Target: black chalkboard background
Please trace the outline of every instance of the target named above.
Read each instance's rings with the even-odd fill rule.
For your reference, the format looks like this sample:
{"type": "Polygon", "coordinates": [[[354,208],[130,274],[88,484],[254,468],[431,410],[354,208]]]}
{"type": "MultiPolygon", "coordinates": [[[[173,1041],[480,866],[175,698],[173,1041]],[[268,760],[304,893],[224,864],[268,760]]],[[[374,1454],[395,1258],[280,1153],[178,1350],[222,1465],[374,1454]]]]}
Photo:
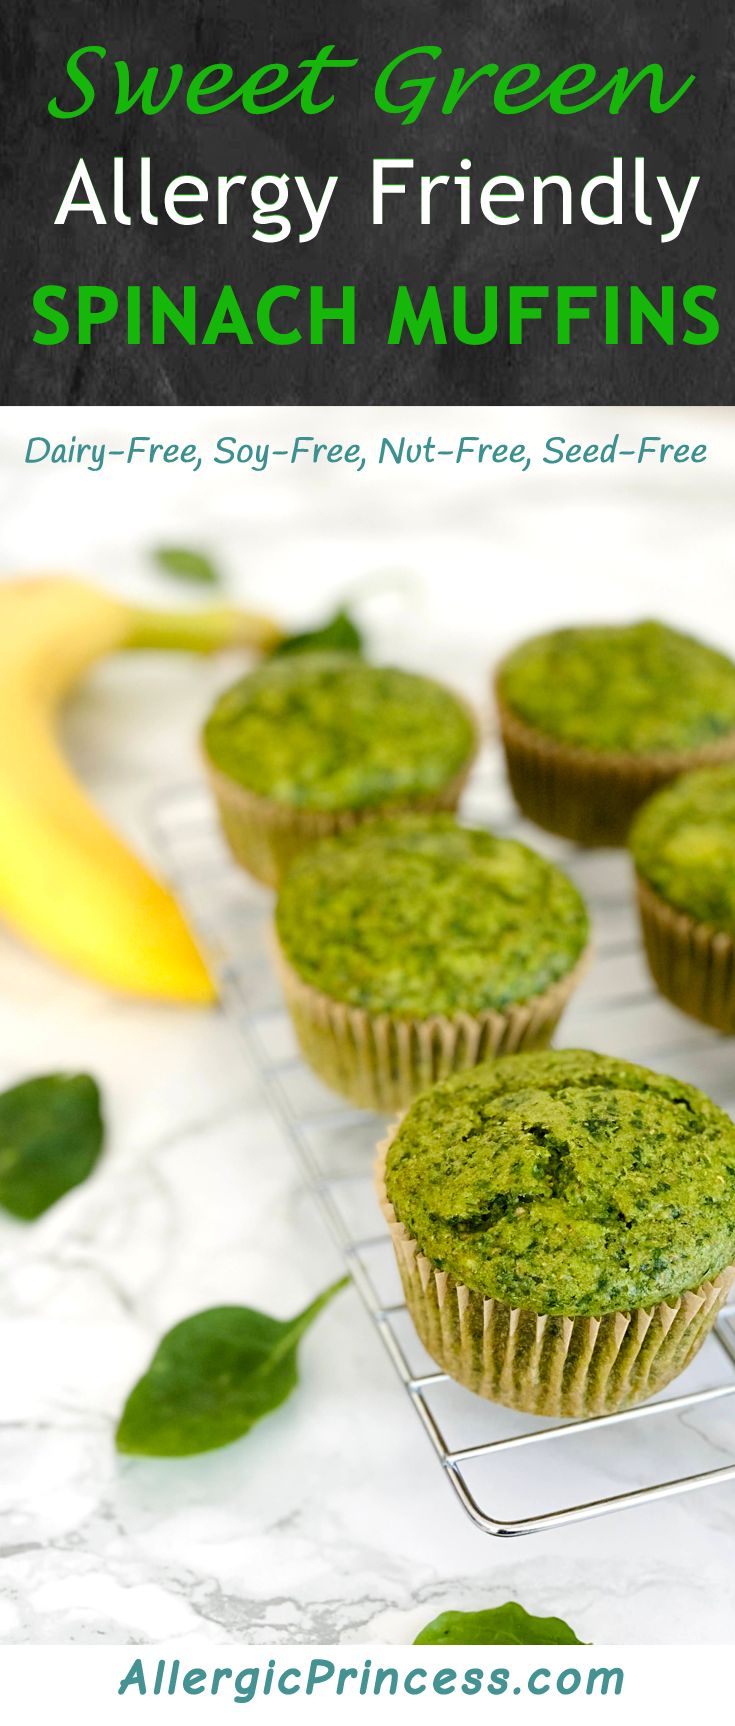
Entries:
{"type": "Polygon", "coordinates": [[[182,0],[177,4],[119,0],[5,0],[2,12],[4,297],[0,330],[3,400],[18,403],[387,403],[501,402],[730,403],[735,337],[731,184],[733,69],[732,0],[512,0],[504,7],[477,0],[402,0],[309,4],[307,0],[182,0]],[[661,282],[715,284],[721,335],[710,347],[665,346],[653,336],[639,349],[604,347],[593,324],[578,329],[570,348],[556,348],[549,326],[537,325],[519,350],[499,340],[483,348],[385,345],[393,289],[399,283],[636,283],[655,297],[661,282]],[[359,341],[351,350],[329,335],[323,347],[239,347],[232,339],[203,350],[174,337],[161,349],[127,347],[123,330],[105,330],[90,347],[33,345],[31,296],[39,283],[159,283],[174,297],[187,281],[213,292],[231,281],[247,310],[271,282],[358,284],[359,341]],[[680,193],[693,172],[703,177],[681,239],[667,246],[628,215],[623,227],[491,227],[480,218],[461,230],[452,218],[423,229],[396,205],[383,229],[370,224],[370,161],[374,155],[413,155],[423,172],[456,172],[464,153],[483,174],[566,172],[575,187],[610,167],[613,154],[646,156],[651,173],[665,172],[680,193]],[[311,244],[255,245],[237,219],[228,227],[98,227],[87,217],[54,228],[54,216],[80,154],[108,199],[114,154],[151,155],[158,184],[180,174],[302,172],[318,181],[337,171],[341,182],[319,239],[311,244]],[[607,77],[617,66],[662,61],[670,88],[694,70],[697,85],[667,116],[652,117],[642,100],[632,100],[616,120],[601,106],[574,117],[555,117],[543,108],[512,120],[499,117],[476,95],[449,120],[440,118],[437,102],[412,129],[378,113],[371,96],[376,73],[394,54],[425,42],[443,46],[445,66],[537,61],[548,76],[577,60],[593,61],[607,77]],[[181,60],[190,73],[210,62],[228,60],[243,76],[271,58],[295,63],[329,40],[361,67],[339,80],[335,105],[318,119],[306,119],[295,106],[255,120],[234,107],[199,121],[178,101],[156,118],[112,116],[109,72],[99,79],[107,93],[81,121],[59,125],[46,112],[50,95],[69,96],[63,69],[68,52],[84,43],[102,43],[141,75],[146,66],[181,60]]]}

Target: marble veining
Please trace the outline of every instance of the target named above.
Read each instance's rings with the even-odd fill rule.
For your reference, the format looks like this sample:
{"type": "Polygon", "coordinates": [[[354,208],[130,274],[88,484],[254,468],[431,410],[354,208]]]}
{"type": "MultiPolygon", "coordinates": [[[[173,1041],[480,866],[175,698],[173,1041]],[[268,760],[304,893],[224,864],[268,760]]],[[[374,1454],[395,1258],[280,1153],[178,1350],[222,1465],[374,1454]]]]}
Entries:
{"type": "MultiPolygon", "coordinates": [[[[3,934],[0,938],[0,1081],[53,1067],[90,1068],[104,1086],[109,1141],[94,1177],[31,1228],[0,1218],[0,1638],[43,1643],[408,1642],[437,1611],[520,1598],[531,1611],[563,1613],[590,1642],[730,1641],[735,1613],[735,1487],[718,1489],[523,1541],[493,1542],[463,1517],[352,1289],[330,1306],[302,1346],[302,1384],[291,1401],[234,1447],[182,1462],[116,1458],[113,1429],[125,1395],[167,1325],[207,1304],[241,1300],[286,1314],[339,1271],[335,1251],[223,1015],[120,1002],[56,971],[3,934]]],[[[593,475],[587,489],[553,491],[547,477],[487,481],[413,475],[407,489],[370,474],[359,493],[342,474],[330,487],[274,473],[259,487],[203,473],[196,488],[179,473],[136,479],[136,512],[125,509],[123,481],[18,469],[16,447],[26,428],[22,415],[12,436],[5,421],[0,458],[7,564],[85,568],[165,604],[165,586],[148,572],[142,552],[156,539],[198,539],[221,550],[233,591],[299,618],[315,614],[366,570],[409,565],[411,584],[372,609],[377,651],[442,673],[477,699],[485,694],[487,664],[515,634],[555,617],[666,610],[676,623],[718,618],[719,639],[735,648],[726,503],[732,432],[719,467],[704,478],[708,510],[688,475],[673,483],[633,476],[613,494],[593,475]],[[598,547],[593,591],[587,549],[592,530],[598,547]],[[506,580],[511,555],[519,581],[506,580]]],[[[96,672],[68,713],[67,736],[80,769],[109,812],[142,848],[150,844],[145,806],[157,787],[196,773],[195,730],[213,692],[233,671],[229,664],[117,664],[96,672]]],[[[733,1411],[707,1421],[702,1467],[724,1456],[733,1411]]],[[[610,1479],[626,1482],[629,1465],[622,1449],[610,1479]]],[[[206,411],[209,431],[237,419],[206,411]]]]}

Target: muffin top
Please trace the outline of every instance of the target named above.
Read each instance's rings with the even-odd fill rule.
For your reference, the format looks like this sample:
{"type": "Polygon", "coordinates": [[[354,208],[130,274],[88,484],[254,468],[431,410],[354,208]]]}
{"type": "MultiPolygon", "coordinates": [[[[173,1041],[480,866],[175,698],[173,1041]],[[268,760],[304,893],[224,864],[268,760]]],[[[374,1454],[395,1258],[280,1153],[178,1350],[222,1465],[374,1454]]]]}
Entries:
{"type": "Polygon", "coordinates": [[[476,747],[473,722],[465,705],[439,683],[403,670],[370,665],[349,654],[303,654],[274,659],[239,681],[218,699],[204,728],[204,748],[214,766],[247,789],[294,808],[324,811],[360,809],[438,793],[467,765],[476,747]]]}
{"type": "Polygon", "coordinates": [[[684,775],[651,799],[638,814],[631,831],[630,844],[638,873],[672,906],[735,937],[735,765],[727,765],[684,775]]]}
{"type": "Polygon", "coordinates": [[[482,1294],[541,1314],[598,1315],[673,1300],[735,1262],[735,1124],[703,1094],[687,1084],[614,1058],[576,1050],[512,1055],[439,1084],[413,1102],[387,1153],[386,1186],[398,1218],[437,1268],[482,1294]]]}
{"type": "Polygon", "coordinates": [[[735,664],[721,653],[699,641],[653,620],[633,624],[562,629],[528,640],[511,653],[499,670],[498,688],[501,699],[524,722],[560,742],[594,750],[643,754],[696,749],[712,744],[735,729],[735,664]]]}
{"type": "Polygon", "coordinates": [[[276,930],[286,958],[304,981],[335,999],[366,1010],[421,1017],[500,1010],[543,992],[572,969],[588,939],[588,916],[578,891],[560,870],[522,843],[459,826],[449,814],[397,818],[361,826],[320,842],[302,855],[287,874],[276,906],[276,930]]]}

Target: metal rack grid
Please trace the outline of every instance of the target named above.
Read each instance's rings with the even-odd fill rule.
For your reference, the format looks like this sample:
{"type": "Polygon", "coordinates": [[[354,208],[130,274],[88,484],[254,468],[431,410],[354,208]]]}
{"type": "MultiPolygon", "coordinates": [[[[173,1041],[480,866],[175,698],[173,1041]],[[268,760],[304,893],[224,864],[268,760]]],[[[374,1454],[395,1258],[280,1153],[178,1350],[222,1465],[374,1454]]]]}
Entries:
{"type": "MultiPolygon", "coordinates": [[[[735,1381],[735,1304],[723,1309],[714,1332],[672,1395],[661,1394],[649,1403],[609,1416],[562,1422],[519,1416],[466,1392],[435,1367],[418,1342],[404,1306],[388,1234],[374,1198],[371,1155],[384,1126],[378,1117],[354,1110],[313,1077],[298,1053],[268,955],[272,897],[236,868],[225,849],[207,791],[197,784],[173,788],[157,801],[151,827],[167,874],[185,907],[218,981],[223,1005],[236,1025],[274,1116],[285,1134],[409,1399],[464,1510],[485,1533],[500,1537],[521,1536],[735,1480],[735,1432],[731,1420],[735,1381]],[[537,1503],[529,1513],[498,1514],[501,1463],[514,1463],[516,1497],[519,1479],[559,1495],[570,1476],[570,1502],[537,1503]],[[611,1439],[615,1455],[611,1477],[609,1455],[595,1471],[589,1459],[600,1434],[611,1439]],[[731,1421],[713,1434],[700,1424],[723,1406],[731,1421]],[[692,1451],[703,1446],[709,1466],[692,1466],[692,1451]],[[528,1461],[542,1450],[546,1469],[528,1470],[528,1461]],[[580,1478],[593,1481],[584,1502],[577,1502],[580,1478]],[[621,1461],[622,1438],[632,1439],[632,1453],[621,1461]],[[639,1483],[641,1467],[651,1476],[639,1483]]],[[[654,992],[642,959],[625,856],[582,851],[530,828],[517,816],[504,787],[498,754],[484,751],[463,805],[463,818],[530,841],[566,867],[586,896],[593,918],[595,961],[565,1017],[560,1039],[568,1046],[595,1047],[674,1072],[709,1091],[735,1113],[735,1067],[729,1043],[680,1015],[654,992]]]]}

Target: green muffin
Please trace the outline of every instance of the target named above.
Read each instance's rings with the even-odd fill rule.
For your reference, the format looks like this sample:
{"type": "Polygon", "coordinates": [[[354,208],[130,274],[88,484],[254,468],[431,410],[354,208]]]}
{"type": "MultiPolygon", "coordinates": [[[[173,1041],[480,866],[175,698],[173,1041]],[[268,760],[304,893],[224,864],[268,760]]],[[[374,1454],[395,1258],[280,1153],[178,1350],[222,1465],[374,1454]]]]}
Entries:
{"type": "Polygon", "coordinates": [[[464,702],[434,680],[399,669],[369,665],[350,654],[304,653],[272,660],[238,682],[217,700],[203,731],[204,754],[226,836],[237,860],[258,878],[275,885],[292,857],[316,838],[394,811],[455,808],[477,747],[474,717],[464,702]]]}
{"type": "Polygon", "coordinates": [[[408,1304],[424,1345],[446,1371],[479,1393],[528,1412],[568,1415],[607,1413],[653,1394],[685,1367],[709,1331],[735,1272],[735,1124],[705,1096],[690,1085],[614,1058],[575,1049],[513,1056],[450,1079],[417,1099],[390,1138],[378,1175],[379,1192],[390,1223],[408,1304]]]}
{"type": "Polygon", "coordinates": [[[587,912],[578,891],[559,869],[519,842],[460,826],[447,814],[397,818],[357,828],[318,843],[294,863],[282,884],[276,908],[276,929],[286,996],[303,1052],[324,1080],[362,1106],[389,1109],[405,1105],[427,1083],[497,1053],[547,1043],[577,978],[589,934],[587,912]]]}
{"type": "Polygon", "coordinates": [[[496,686],[508,769],[514,794],[522,809],[542,826],[586,844],[624,844],[634,811],[652,792],[684,771],[735,757],[735,663],[714,648],[653,620],[631,624],[566,628],[528,640],[507,657],[498,671],[496,686]]]}
{"type": "Polygon", "coordinates": [[[686,775],[651,799],[636,816],[630,835],[645,945],[652,973],[661,991],[684,1011],[726,1033],[735,1034],[735,764],[686,775]]]}

